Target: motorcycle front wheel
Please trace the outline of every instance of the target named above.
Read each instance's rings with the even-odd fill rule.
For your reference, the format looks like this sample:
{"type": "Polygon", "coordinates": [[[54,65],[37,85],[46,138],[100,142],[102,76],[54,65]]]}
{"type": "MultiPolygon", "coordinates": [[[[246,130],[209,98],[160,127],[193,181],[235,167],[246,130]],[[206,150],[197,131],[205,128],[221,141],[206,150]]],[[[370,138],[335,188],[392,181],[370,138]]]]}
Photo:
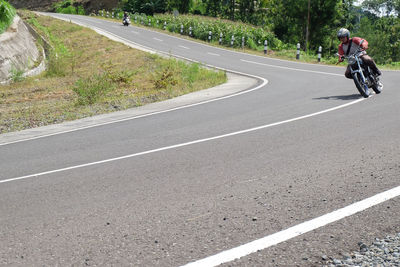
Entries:
{"type": "Polygon", "coordinates": [[[368,98],[369,96],[369,91],[368,86],[364,81],[363,83],[362,78],[360,74],[361,73],[354,73],[352,74],[353,80],[359,92],[364,98],[368,98]]]}
{"type": "Polygon", "coordinates": [[[382,91],[383,85],[381,83],[380,84],[378,80],[374,79],[373,83],[372,88],[376,94],[380,94],[382,91]]]}
{"type": "Polygon", "coordinates": [[[382,91],[381,87],[379,85],[375,84],[372,86],[372,88],[376,94],[380,94],[382,91]]]}

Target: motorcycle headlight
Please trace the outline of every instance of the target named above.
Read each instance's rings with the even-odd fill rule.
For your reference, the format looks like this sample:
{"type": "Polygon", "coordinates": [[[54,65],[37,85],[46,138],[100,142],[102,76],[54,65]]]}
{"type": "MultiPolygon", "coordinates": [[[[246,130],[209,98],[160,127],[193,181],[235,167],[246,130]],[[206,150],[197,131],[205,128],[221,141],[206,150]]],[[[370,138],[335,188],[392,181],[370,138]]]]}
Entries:
{"type": "Polygon", "coordinates": [[[349,65],[351,65],[355,63],[356,63],[356,61],[355,57],[349,57],[348,60],[349,65]]]}

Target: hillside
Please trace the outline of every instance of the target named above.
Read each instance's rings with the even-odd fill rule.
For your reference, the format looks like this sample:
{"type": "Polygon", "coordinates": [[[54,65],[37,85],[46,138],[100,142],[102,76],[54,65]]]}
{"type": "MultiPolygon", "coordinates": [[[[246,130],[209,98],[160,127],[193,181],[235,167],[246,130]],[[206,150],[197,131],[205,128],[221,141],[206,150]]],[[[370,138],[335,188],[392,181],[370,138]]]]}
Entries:
{"type": "MultiPolygon", "coordinates": [[[[9,0],[8,2],[17,8],[21,9],[25,8],[30,10],[43,11],[53,11],[53,4],[61,0],[9,0]]],[[[89,11],[103,9],[110,10],[118,5],[118,0],[77,0],[74,2],[80,3],[84,7],[86,11],[89,11]]]]}

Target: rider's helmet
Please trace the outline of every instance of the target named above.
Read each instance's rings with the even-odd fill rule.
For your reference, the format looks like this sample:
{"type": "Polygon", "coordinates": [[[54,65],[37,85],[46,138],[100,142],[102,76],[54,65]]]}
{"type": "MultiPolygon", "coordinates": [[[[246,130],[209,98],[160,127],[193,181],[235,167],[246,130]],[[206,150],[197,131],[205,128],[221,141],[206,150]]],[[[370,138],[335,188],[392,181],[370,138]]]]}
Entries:
{"type": "Polygon", "coordinates": [[[350,34],[349,30],[345,28],[341,28],[337,33],[337,36],[340,41],[340,38],[345,37],[350,38],[350,34]]]}

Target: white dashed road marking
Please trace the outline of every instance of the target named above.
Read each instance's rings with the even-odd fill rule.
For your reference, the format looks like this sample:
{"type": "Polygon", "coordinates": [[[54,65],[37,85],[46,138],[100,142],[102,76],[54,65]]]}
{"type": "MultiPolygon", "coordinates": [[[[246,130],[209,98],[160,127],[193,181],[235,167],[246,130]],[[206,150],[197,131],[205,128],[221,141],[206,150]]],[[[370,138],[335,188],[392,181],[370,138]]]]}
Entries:
{"type": "Polygon", "coordinates": [[[314,71],[310,70],[293,68],[281,66],[269,64],[262,63],[253,61],[249,61],[244,59],[240,59],[240,61],[253,64],[261,65],[271,67],[284,69],[289,70],[299,71],[304,72],[314,73],[321,74],[339,76],[343,77],[343,74],[330,73],[328,72],[314,71]]]}
{"type": "Polygon", "coordinates": [[[179,45],[178,47],[185,49],[189,50],[187,49],[191,49],[185,46],[179,45]]]}
{"type": "Polygon", "coordinates": [[[215,56],[220,56],[220,55],[215,53],[209,52],[207,52],[207,54],[215,56]]]}
{"type": "Polygon", "coordinates": [[[154,37],[153,39],[157,41],[163,42],[162,41],[164,40],[159,39],[154,37]]]}

